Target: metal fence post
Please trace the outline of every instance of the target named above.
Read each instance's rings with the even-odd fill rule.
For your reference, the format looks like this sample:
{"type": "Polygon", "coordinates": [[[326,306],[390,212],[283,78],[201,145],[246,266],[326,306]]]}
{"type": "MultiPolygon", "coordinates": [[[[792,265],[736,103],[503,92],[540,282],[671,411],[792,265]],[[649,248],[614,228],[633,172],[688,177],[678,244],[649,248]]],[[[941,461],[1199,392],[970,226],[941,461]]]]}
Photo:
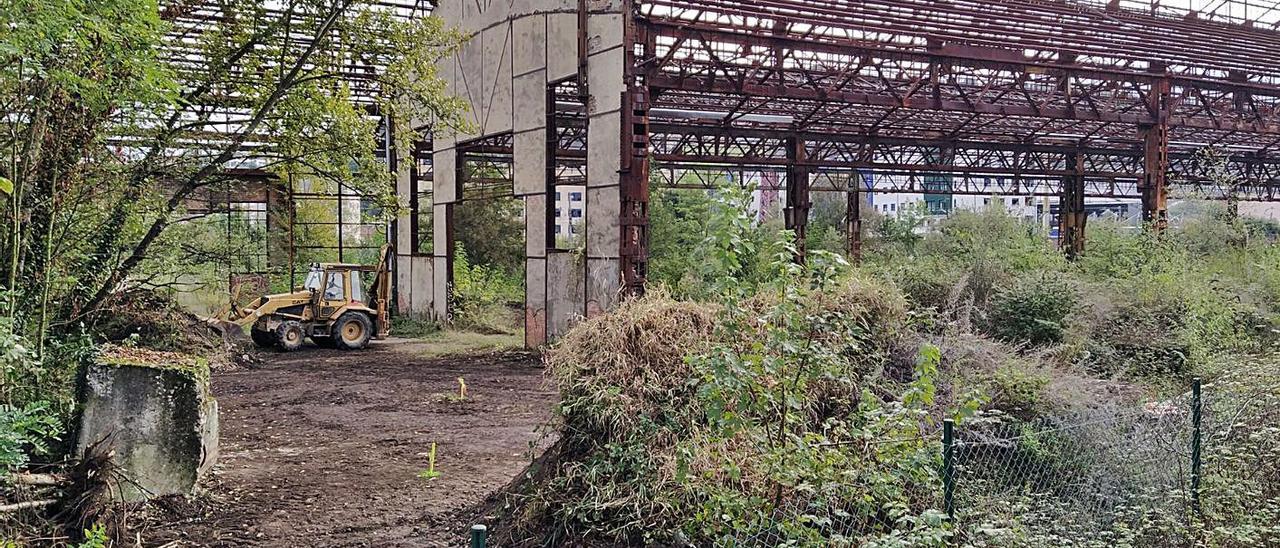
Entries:
{"type": "Polygon", "coordinates": [[[954,442],[953,431],[955,422],[951,419],[945,419],[943,423],[943,468],[944,508],[949,520],[954,521],[955,508],[954,503],[955,472],[954,467],[954,457],[953,450],[954,442]]]}
{"type": "Polygon", "coordinates": [[[471,534],[470,548],[486,548],[487,544],[487,526],[480,524],[472,525],[471,534]]]}
{"type": "Polygon", "coordinates": [[[1191,411],[1192,419],[1191,464],[1191,493],[1193,509],[1196,514],[1200,513],[1201,460],[1202,412],[1201,379],[1197,377],[1192,380],[1192,407],[1191,411]]]}

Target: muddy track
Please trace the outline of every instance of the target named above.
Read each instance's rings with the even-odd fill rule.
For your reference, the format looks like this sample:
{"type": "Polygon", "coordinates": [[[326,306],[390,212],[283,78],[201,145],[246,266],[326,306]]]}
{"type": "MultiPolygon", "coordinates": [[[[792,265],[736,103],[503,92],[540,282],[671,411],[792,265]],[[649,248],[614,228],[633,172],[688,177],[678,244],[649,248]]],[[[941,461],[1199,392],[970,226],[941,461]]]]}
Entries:
{"type": "Polygon", "coordinates": [[[549,419],[554,394],[545,387],[536,356],[518,353],[426,359],[415,356],[415,343],[390,341],[361,352],[345,352],[307,347],[297,353],[268,355],[261,367],[214,373],[213,382],[221,413],[221,457],[203,497],[162,501],[130,520],[146,545],[215,546],[457,546],[464,543],[466,525],[456,516],[517,476],[529,462],[531,446],[541,439],[540,427],[549,419]],[[436,466],[441,475],[432,481],[421,478],[432,442],[437,444],[436,466]],[[467,399],[458,401],[458,376],[466,379],[467,399]]]}

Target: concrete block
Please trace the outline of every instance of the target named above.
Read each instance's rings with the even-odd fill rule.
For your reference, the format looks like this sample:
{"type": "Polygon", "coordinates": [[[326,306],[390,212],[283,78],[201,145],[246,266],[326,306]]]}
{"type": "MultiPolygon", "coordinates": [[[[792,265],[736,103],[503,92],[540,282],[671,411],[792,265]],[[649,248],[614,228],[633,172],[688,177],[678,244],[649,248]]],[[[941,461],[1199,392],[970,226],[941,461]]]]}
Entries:
{"type": "Polygon", "coordinates": [[[620,115],[616,113],[591,117],[589,122],[587,164],[587,186],[611,186],[619,184],[620,179],[619,172],[621,165],[621,150],[620,115]]]}
{"type": "Polygon", "coordinates": [[[397,216],[395,226],[395,231],[393,244],[397,250],[404,250],[406,253],[414,251],[412,248],[412,225],[410,224],[411,212],[406,203],[403,214],[397,216]]]}
{"type": "Polygon", "coordinates": [[[431,318],[434,298],[434,266],[432,257],[413,257],[412,262],[410,282],[408,287],[410,298],[409,308],[411,316],[415,318],[431,318]]]}
{"type": "Polygon", "coordinates": [[[485,92],[481,103],[483,111],[483,135],[492,135],[511,131],[512,125],[512,25],[503,23],[487,29],[482,33],[484,45],[483,78],[485,92]]]}
{"type": "Polygon", "coordinates": [[[538,70],[516,77],[513,82],[513,120],[515,133],[546,127],[547,119],[547,83],[545,70],[538,70]]]}
{"type": "Polygon", "coordinates": [[[547,46],[547,77],[549,81],[557,81],[576,75],[578,67],[577,18],[576,13],[558,13],[548,15],[547,46]]]}
{"type": "Polygon", "coordinates": [[[214,466],[218,452],[218,406],[210,391],[208,367],[192,358],[178,358],[174,360],[187,363],[142,364],[123,358],[104,356],[88,367],[85,374],[80,431],[77,443],[77,455],[84,456],[89,450],[114,452],[112,459],[123,476],[123,480],[109,479],[114,484],[106,492],[119,502],[134,502],[162,496],[193,494],[198,481],[214,466]]]}
{"type": "Polygon", "coordinates": [[[432,217],[433,225],[433,251],[436,256],[443,256],[449,251],[452,245],[448,238],[447,226],[448,214],[448,205],[436,203],[433,207],[433,213],[432,217]]]}
{"type": "Polygon", "coordinates": [[[586,300],[586,318],[592,318],[610,310],[615,306],[619,297],[619,291],[622,285],[620,263],[618,259],[587,258],[586,300]]]}
{"type": "Polygon", "coordinates": [[[588,19],[588,33],[587,42],[589,54],[594,54],[622,46],[623,42],[624,19],[620,13],[598,14],[593,13],[588,19]]]}
{"type": "Polygon", "coordinates": [[[593,13],[606,12],[620,13],[623,8],[623,0],[589,0],[588,5],[589,11],[593,13]]]}
{"type": "Polygon", "coordinates": [[[465,44],[458,55],[458,62],[454,80],[455,86],[454,95],[467,101],[470,106],[471,114],[467,118],[474,127],[475,132],[459,132],[457,137],[459,141],[465,141],[476,137],[482,126],[483,117],[487,111],[485,101],[483,51],[483,45],[482,35],[478,35],[465,44]]]}
{"type": "Polygon", "coordinates": [[[451,290],[448,283],[448,258],[443,256],[433,257],[433,283],[432,290],[433,300],[432,304],[433,318],[442,323],[448,323],[451,319],[449,307],[449,295],[451,290]]]}
{"type": "Polygon", "coordinates": [[[411,300],[413,289],[411,282],[411,277],[413,261],[411,257],[407,255],[397,255],[395,265],[395,281],[396,309],[398,314],[407,315],[412,315],[411,300]]]}
{"type": "Polygon", "coordinates": [[[457,178],[457,149],[442,150],[438,149],[433,154],[433,185],[432,189],[433,203],[438,204],[453,203],[459,200],[460,194],[458,190],[459,182],[457,178]]]}
{"type": "Polygon", "coordinates": [[[486,4],[481,9],[477,23],[481,29],[489,29],[511,18],[511,9],[513,4],[513,0],[486,0],[478,3],[486,4]]]}
{"type": "Polygon", "coordinates": [[[463,5],[461,23],[460,27],[467,32],[478,32],[481,28],[481,18],[483,7],[479,2],[464,0],[456,0],[463,5]]]}
{"type": "Polygon", "coordinates": [[[586,250],[589,258],[612,258],[620,256],[620,243],[621,237],[619,220],[620,212],[620,186],[611,187],[592,187],[587,189],[586,234],[586,250]]]}
{"type": "Polygon", "coordinates": [[[544,14],[556,12],[576,11],[577,7],[577,0],[514,0],[511,10],[513,15],[517,17],[530,14],[544,14]]]}
{"type": "Polygon", "coordinates": [[[588,82],[590,97],[587,107],[589,115],[608,113],[621,110],[621,95],[624,90],[623,72],[624,58],[624,52],[622,48],[615,48],[588,56],[588,82]]]}
{"type": "Polygon", "coordinates": [[[538,194],[531,194],[524,197],[525,204],[526,244],[526,257],[544,257],[547,253],[546,237],[547,233],[547,226],[546,209],[548,205],[547,193],[538,194]]]}
{"type": "Polygon", "coordinates": [[[542,130],[534,130],[515,134],[513,138],[513,181],[514,193],[518,195],[545,194],[547,187],[547,175],[546,132],[542,130]]]}
{"type": "Polygon", "coordinates": [[[431,14],[442,19],[447,26],[456,28],[462,25],[463,13],[465,0],[447,0],[442,2],[438,2],[431,14]]]}
{"type": "Polygon", "coordinates": [[[554,340],[568,331],[585,313],[585,267],[582,256],[572,253],[560,252],[547,255],[547,339],[554,340]]]}
{"type": "Polygon", "coordinates": [[[546,69],[546,38],[547,24],[545,15],[528,15],[515,20],[512,25],[513,74],[517,76],[526,74],[536,70],[546,69]]]}
{"type": "Polygon", "coordinates": [[[547,288],[546,284],[547,262],[544,257],[531,257],[526,259],[525,345],[530,348],[537,348],[547,342],[547,288]]]}

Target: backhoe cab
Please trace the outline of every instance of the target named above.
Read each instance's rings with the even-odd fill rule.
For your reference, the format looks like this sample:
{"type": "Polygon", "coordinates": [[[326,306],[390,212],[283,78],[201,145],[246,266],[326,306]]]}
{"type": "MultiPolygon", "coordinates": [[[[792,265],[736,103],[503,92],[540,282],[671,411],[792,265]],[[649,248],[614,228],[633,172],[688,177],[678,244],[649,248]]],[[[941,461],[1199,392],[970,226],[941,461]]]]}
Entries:
{"type": "Polygon", "coordinates": [[[388,266],[391,246],[383,246],[378,264],[372,266],[348,264],[313,264],[306,277],[302,288],[289,293],[266,295],[232,315],[231,322],[241,326],[250,326],[251,339],[260,347],[275,347],[287,351],[297,350],[309,336],[315,344],[348,350],[366,348],[371,339],[385,339],[389,334],[390,272],[388,266]],[[364,287],[363,273],[373,273],[369,288],[364,287]]]}

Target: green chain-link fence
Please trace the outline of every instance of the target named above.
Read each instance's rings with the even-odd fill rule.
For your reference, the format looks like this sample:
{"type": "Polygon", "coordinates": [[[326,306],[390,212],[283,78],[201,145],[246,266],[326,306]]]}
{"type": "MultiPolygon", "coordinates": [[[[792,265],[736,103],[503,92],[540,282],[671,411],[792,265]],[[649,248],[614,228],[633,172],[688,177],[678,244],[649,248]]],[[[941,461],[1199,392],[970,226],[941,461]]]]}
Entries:
{"type": "MultiPolygon", "coordinates": [[[[1112,545],[1118,539],[1132,539],[1140,530],[1143,539],[1161,545],[1178,545],[1175,538],[1152,538],[1151,531],[1167,531],[1168,536],[1180,535],[1186,528],[1153,526],[1162,521],[1189,523],[1196,510],[1202,433],[1208,420],[1197,380],[1193,389],[1181,397],[1126,411],[1092,410],[1081,416],[1027,421],[988,416],[966,421],[961,426],[945,420],[938,445],[940,468],[936,493],[911,506],[931,509],[920,516],[936,515],[949,521],[949,543],[959,546],[987,546],[1112,545]]],[[[858,546],[871,539],[891,539],[903,532],[903,513],[881,508],[841,508],[795,500],[774,511],[773,523],[760,529],[740,532],[733,545],[746,547],[791,545],[796,537],[786,530],[794,524],[820,528],[832,546],[858,546]]]]}

